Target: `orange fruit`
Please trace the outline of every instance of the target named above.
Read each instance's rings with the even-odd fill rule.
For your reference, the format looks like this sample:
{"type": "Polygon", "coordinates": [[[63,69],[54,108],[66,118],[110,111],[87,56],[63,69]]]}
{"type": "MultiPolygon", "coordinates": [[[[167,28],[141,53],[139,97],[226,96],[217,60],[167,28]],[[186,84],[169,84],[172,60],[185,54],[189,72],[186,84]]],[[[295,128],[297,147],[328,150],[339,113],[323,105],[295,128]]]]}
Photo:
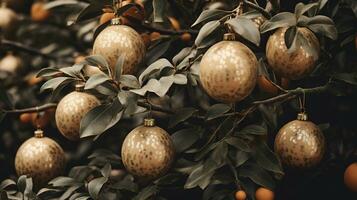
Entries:
{"type": "Polygon", "coordinates": [[[150,39],[150,35],[146,33],[142,33],[141,36],[143,40],[146,47],[149,47],[150,45],[151,40],[150,39]]]}
{"type": "Polygon", "coordinates": [[[344,173],[344,182],[347,187],[351,190],[355,192],[357,192],[357,162],[350,164],[347,168],[344,173]]]}
{"type": "Polygon", "coordinates": [[[19,117],[21,122],[24,123],[29,123],[32,119],[31,113],[22,113],[19,117]]]}
{"type": "Polygon", "coordinates": [[[103,13],[101,16],[99,21],[100,25],[101,25],[109,21],[115,17],[115,14],[110,12],[108,13],[103,13]]]}
{"type": "Polygon", "coordinates": [[[261,187],[259,189],[258,187],[258,191],[257,189],[255,194],[256,200],[273,200],[274,198],[274,192],[268,189],[261,187]]]}
{"type": "Polygon", "coordinates": [[[85,56],[80,55],[76,57],[74,61],[75,64],[77,64],[85,60],[85,56]]]}
{"type": "Polygon", "coordinates": [[[28,85],[33,86],[41,82],[43,79],[42,77],[36,77],[36,74],[32,74],[27,80],[28,85]]]}
{"type": "Polygon", "coordinates": [[[182,41],[187,43],[191,41],[192,37],[190,33],[183,33],[180,37],[182,41]]]}
{"type": "Polygon", "coordinates": [[[36,2],[32,5],[31,10],[31,18],[33,21],[37,21],[39,22],[47,20],[50,15],[50,11],[44,8],[44,3],[42,2],[36,2]]]}
{"type": "Polygon", "coordinates": [[[236,192],[235,195],[235,199],[238,200],[246,200],[246,195],[245,191],[241,190],[240,190],[236,192]]]}
{"type": "Polygon", "coordinates": [[[172,17],[168,17],[169,20],[173,29],[177,31],[181,29],[180,23],[179,22],[176,18],[172,17]]]}
{"type": "Polygon", "coordinates": [[[276,87],[269,81],[267,77],[263,75],[259,75],[257,81],[258,86],[260,90],[271,95],[275,95],[278,94],[279,91],[277,87],[276,87]]]}
{"type": "Polygon", "coordinates": [[[34,127],[36,127],[38,126],[42,128],[46,127],[49,123],[53,117],[54,115],[54,109],[50,109],[43,112],[37,113],[32,113],[31,116],[31,120],[34,127]]]}
{"type": "Polygon", "coordinates": [[[153,41],[159,39],[161,35],[159,32],[152,32],[150,35],[150,40],[153,41]]]}

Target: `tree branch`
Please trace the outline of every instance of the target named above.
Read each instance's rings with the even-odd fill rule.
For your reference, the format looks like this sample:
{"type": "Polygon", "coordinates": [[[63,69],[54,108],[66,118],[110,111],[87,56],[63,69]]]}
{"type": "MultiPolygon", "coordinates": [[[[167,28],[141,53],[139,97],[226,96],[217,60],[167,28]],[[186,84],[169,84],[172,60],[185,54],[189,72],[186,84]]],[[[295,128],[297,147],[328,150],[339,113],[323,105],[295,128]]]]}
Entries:
{"type": "Polygon", "coordinates": [[[32,113],[39,112],[47,110],[51,108],[54,108],[58,105],[54,103],[47,103],[49,104],[45,104],[41,106],[35,107],[33,107],[21,109],[7,110],[2,110],[6,113],[32,113]]]}
{"type": "MultiPolygon", "coordinates": [[[[20,50],[28,53],[33,54],[39,55],[45,58],[57,61],[57,60],[61,59],[61,57],[57,57],[53,55],[44,53],[37,49],[32,47],[27,46],[17,42],[4,39],[2,39],[0,43],[1,45],[8,46],[12,48],[20,49],[20,50]]],[[[63,60],[65,61],[69,63],[69,61],[63,60]]]]}

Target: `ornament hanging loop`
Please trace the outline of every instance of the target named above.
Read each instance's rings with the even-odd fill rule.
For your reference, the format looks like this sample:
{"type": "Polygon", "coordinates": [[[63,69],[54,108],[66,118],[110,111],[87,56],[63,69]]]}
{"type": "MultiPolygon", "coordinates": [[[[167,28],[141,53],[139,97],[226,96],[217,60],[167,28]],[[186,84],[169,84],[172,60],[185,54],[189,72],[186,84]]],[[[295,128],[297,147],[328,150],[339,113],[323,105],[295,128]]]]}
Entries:
{"type": "MultiPolygon", "coordinates": [[[[36,106],[36,113],[35,124],[37,129],[41,129],[40,119],[40,115],[39,108],[40,107],[36,106]]],[[[35,134],[36,136],[36,133],[35,134]]]]}
{"type": "Polygon", "coordinates": [[[299,103],[300,111],[301,113],[305,113],[306,112],[305,105],[306,99],[306,95],[304,90],[302,90],[302,96],[299,96],[299,103]]]}
{"type": "Polygon", "coordinates": [[[242,0],[240,0],[238,5],[236,9],[235,8],[236,14],[235,12],[235,17],[237,17],[243,14],[243,7],[244,1],[242,0]]]}

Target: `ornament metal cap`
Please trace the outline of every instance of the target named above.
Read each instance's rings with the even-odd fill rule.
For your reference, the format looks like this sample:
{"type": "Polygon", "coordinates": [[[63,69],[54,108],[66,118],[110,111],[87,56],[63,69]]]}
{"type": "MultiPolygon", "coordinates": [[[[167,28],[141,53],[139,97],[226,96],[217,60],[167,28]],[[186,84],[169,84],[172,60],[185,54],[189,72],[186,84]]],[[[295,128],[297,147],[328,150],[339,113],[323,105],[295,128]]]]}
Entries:
{"type": "Polygon", "coordinates": [[[155,119],[151,118],[148,118],[144,119],[144,126],[148,127],[152,127],[155,126],[155,119]]]}
{"type": "Polygon", "coordinates": [[[35,132],[34,130],[34,136],[37,138],[42,138],[44,136],[43,132],[44,134],[43,130],[39,129],[38,128],[35,132]]]}
{"type": "Polygon", "coordinates": [[[234,33],[225,33],[223,37],[223,40],[228,41],[235,41],[236,38],[234,33]]]}
{"type": "Polygon", "coordinates": [[[75,91],[79,92],[83,92],[84,90],[85,85],[82,83],[77,83],[75,86],[75,91]]]}
{"type": "Polygon", "coordinates": [[[121,19],[118,17],[114,17],[116,18],[111,19],[111,25],[120,25],[121,23],[121,19]]]}
{"type": "Polygon", "coordinates": [[[297,119],[303,121],[307,121],[308,119],[308,117],[306,113],[298,113],[297,119]]]}

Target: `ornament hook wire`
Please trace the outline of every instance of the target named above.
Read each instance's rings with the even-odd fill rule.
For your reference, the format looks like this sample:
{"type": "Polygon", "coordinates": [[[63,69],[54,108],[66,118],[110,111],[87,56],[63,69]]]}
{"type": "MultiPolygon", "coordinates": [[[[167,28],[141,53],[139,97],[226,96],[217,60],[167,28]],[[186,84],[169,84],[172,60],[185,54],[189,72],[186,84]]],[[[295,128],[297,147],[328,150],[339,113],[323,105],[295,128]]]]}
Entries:
{"type": "Polygon", "coordinates": [[[39,120],[40,122],[40,117],[39,108],[40,107],[36,106],[36,114],[35,123],[36,127],[38,130],[42,128],[41,127],[39,120]]]}
{"type": "Polygon", "coordinates": [[[305,107],[306,97],[305,91],[303,89],[302,94],[302,96],[303,97],[299,96],[299,101],[300,111],[303,113],[305,113],[306,109],[305,107]]]}

